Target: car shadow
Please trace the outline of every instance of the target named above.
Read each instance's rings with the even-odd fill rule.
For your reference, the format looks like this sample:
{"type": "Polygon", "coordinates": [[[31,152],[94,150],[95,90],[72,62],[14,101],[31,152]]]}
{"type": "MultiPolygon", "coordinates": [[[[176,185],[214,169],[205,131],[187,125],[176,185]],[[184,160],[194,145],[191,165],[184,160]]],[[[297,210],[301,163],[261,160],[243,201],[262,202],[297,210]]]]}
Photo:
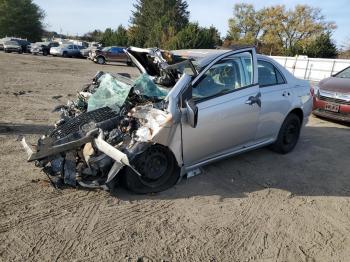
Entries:
{"type": "Polygon", "coordinates": [[[329,119],[325,117],[319,116],[314,116],[317,118],[321,120],[322,121],[334,123],[345,126],[350,127],[350,122],[346,122],[338,120],[333,119],[329,119]]]}
{"type": "Polygon", "coordinates": [[[9,135],[16,135],[35,134],[44,134],[55,127],[47,125],[25,124],[7,123],[1,123],[0,121],[0,134],[9,135]]]}
{"type": "Polygon", "coordinates": [[[136,195],[120,187],[114,190],[113,195],[120,199],[130,201],[144,199],[168,199],[187,198],[199,196],[209,196],[216,195],[222,198],[240,198],[245,197],[250,193],[271,188],[286,191],[286,195],[292,196],[350,196],[350,177],[349,173],[350,153],[350,129],[343,127],[314,127],[307,126],[303,130],[298,144],[292,153],[284,155],[277,154],[266,148],[249,152],[214,163],[203,168],[203,173],[190,179],[184,179],[179,183],[166,191],[150,195],[136,195]]]}
{"type": "Polygon", "coordinates": [[[126,67],[127,66],[126,63],[119,62],[121,63],[117,62],[106,62],[106,64],[104,65],[111,66],[122,67],[126,67]]]}

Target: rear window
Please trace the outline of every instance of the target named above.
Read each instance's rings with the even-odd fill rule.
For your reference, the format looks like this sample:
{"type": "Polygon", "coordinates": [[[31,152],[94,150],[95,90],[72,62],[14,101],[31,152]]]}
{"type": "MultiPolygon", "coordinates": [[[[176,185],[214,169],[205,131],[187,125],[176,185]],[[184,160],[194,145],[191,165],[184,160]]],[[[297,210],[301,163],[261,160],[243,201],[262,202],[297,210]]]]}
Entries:
{"type": "Polygon", "coordinates": [[[17,45],[19,44],[15,41],[6,41],[5,44],[8,45],[17,45]]]}

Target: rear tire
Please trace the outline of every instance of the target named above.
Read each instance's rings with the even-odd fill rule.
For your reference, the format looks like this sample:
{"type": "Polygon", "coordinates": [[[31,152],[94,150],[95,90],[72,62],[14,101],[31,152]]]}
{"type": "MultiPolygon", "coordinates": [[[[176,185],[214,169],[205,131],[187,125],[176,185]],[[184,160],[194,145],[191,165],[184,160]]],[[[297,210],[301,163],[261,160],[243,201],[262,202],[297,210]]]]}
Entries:
{"type": "Polygon", "coordinates": [[[301,123],[300,119],[297,115],[292,113],[287,116],[282,125],[279,132],[278,137],[274,144],[271,146],[272,150],[281,154],[286,154],[292,151],[295,147],[298,141],[300,135],[301,123]]]}
{"type": "Polygon", "coordinates": [[[180,171],[175,158],[171,152],[166,147],[159,145],[155,145],[150,147],[144,152],[137,156],[131,163],[142,176],[141,177],[130,168],[126,168],[124,175],[123,173],[122,181],[127,188],[135,193],[140,194],[154,193],[166,190],[174,185],[177,181],[180,175],[180,171]]]}
{"type": "Polygon", "coordinates": [[[48,51],[43,51],[43,56],[47,56],[48,55],[48,51]]]}

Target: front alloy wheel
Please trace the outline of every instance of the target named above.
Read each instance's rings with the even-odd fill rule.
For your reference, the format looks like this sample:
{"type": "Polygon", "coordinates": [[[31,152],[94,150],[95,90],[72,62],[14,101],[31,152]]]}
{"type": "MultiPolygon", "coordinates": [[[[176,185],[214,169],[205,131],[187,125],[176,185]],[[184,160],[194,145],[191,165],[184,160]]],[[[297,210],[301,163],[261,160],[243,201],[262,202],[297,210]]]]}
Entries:
{"type": "Polygon", "coordinates": [[[131,163],[135,168],[141,175],[141,177],[129,168],[127,168],[123,179],[125,184],[128,189],[136,193],[144,194],[145,193],[153,193],[162,191],[167,189],[174,185],[177,181],[179,177],[180,171],[175,158],[170,151],[166,147],[159,145],[153,145],[144,152],[137,156],[135,158],[131,163]]]}

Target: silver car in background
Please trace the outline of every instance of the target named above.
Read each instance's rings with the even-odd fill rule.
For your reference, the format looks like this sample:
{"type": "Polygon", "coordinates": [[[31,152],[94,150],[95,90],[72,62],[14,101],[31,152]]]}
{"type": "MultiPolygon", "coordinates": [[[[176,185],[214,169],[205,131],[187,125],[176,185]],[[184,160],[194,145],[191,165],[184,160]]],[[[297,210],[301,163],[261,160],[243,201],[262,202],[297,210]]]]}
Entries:
{"type": "Polygon", "coordinates": [[[16,41],[14,40],[10,41],[5,41],[3,44],[4,52],[8,53],[15,52],[19,53],[19,54],[23,53],[21,45],[16,41]]]}
{"type": "Polygon", "coordinates": [[[50,50],[50,54],[54,56],[71,57],[81,57],[81,55],[80,51],[82,48],[82,47],[77,45],[71,44],[64,44],[57,47],[51,47],[50,50]]]}
{"type": "Polygon", "coordinates": [[[255,48],[245,48],[234,50],[192,50],[165,52],[161,50],[130,47],[124,51],[143,74],[135,81],[121,76],[99,72],[95,77],[92,85],[83,89],[79,96],[79,100],[64,107],[62,116],[55,131],[39,139],[35,152],[22,140],[23,144],[29,155],[29,161],[37,161],[37,165],[49,169],[65,183],[74,186],[78,184],[85,187],[109,187],[110,183],[119,176],[127,188],[137,193],[159,192],[172,186],[184,175],[193,173],[200,167],[215,161],[258,148],[270,145],[274,151],[284,154],[291,152],[297,144],[302,126],[306,124],[312,109],[312,100],[309,82],[296,78],[279,64],[270,58],[256,54],[255,48]],[[173,63],[179,57],[180,62],[173,63]]]}

